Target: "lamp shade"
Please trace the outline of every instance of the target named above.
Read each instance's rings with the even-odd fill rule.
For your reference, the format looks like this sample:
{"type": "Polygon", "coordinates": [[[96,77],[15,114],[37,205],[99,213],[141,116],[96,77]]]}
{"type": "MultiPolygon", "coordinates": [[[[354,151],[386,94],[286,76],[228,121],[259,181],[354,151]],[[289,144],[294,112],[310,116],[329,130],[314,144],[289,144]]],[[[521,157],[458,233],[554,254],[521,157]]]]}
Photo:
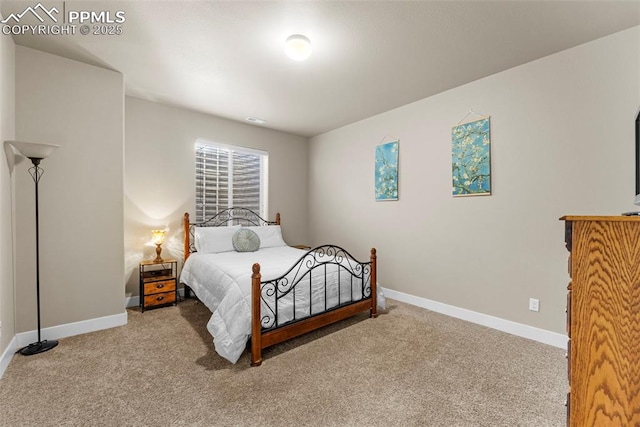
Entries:
{"type": "Polygon", "coordinates": [[[160,245],[164,242],[165,234],[165,230],[152,230],[152,239],[155,245],[160,245]]]}
{"type": "Polygon", "coordinates": [[[302,61],[306,59],[311,55],[312,49],[311,42],[306,36],[298,34],[289,36],[286,40],[285,45],[285,51],[288,56],[292,59],[298,61],[302,61]]]}
{"type": "Polygon", "coordinates": [[[59,148],[59,145],[43,143],[36,143],[20,141],[7,141],[7,143],[13,146],[19,153],[28,158],[33,159],[43,159],[49,156],[55,149],[59,148]]]}

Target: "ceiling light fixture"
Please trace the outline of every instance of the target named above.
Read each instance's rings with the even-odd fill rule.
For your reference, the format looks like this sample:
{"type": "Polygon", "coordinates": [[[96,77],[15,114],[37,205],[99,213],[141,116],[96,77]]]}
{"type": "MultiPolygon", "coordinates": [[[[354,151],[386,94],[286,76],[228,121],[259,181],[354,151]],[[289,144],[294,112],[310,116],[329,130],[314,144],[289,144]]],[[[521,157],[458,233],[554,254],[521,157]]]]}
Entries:
{"type": "Polygon", "coordinates": [[[285,51],[288,56],[292,59],[298,61],[302,61],[308,58],[312,51],[311,42],[305,35],[295,34],[290,36],[286,39],[285,46],[285,51]]]}

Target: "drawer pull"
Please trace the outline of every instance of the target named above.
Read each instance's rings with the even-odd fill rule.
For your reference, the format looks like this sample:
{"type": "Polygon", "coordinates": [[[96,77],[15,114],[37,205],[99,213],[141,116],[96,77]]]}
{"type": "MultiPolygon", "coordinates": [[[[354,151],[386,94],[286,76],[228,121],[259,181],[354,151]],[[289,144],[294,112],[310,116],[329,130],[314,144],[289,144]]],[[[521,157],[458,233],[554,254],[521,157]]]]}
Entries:
{"type": "Polygon", "coordinates": [[[158,301],[162,301],[164,298],[164,296],[159,296],[155,299],[158,301]]]}
{"type": "MultiPolygon", "coordinates": [[[[569,338],[571,338],[571,305],[572,291],[568,291],[567,294],[566,307],[565,311],[566,315],[566,331],[569,338]]],[[[569,287],[570,285],[571,287],[571,281],[570,283],[569,287]]]]}
{"type": "Polygon", "coordinates": [[[164,284],[162,283],[160,285],[159,283],[156,287],[158,288],[156,289],[160,289],[164,287],[164,284]]]}

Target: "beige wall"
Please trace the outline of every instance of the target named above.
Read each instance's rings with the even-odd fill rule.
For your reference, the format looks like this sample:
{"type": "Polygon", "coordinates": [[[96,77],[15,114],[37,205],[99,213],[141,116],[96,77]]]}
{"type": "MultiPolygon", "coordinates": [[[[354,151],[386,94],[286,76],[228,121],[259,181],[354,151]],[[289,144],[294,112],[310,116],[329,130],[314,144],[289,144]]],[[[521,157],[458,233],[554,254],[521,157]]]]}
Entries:
{"type": "MultiPolygon", "coordinates": [[[[0,335],[0,355],[4,352],[15,334],[14,311],[13,257],[12,209],[11,196],[13,187],[11,183],[11,173],[9,164],[3,150],[0,156],[0,318],[1,324],[0,335]]],[[[0,146],[6,140],[15,139],[15,46],[10,36],[0,36],[0,146]]]]}
{"type": "Polygon", "coordinates": [[[181,259],[183,238],[181,220],[185,211],[193,216],[195,207],[195,140],[199,137],[223,143],[264,150],[269,153],[269,180],[268,217],[273,220],[277,212],[281,213],[284,240],[290,244],[305,243],[308,239],[308,209],[307,188],[308,146],[305,138],[174,107],[168,106],[126,96],[125,105],[126,124],[125,169],[125,276],[127,296],[138,295],[138,261],[155,257],[155,246],[149,244],[152,230],[157,227],[168,227],[167,240],[163,248],[163,255],[181,259]]]}
{"type": "MultiPolygon", "coordinates": [[[[88,65],[28,48],[16,46],[16,137],[21,140],[61,144],[60,148],[41,163],[45,173],[40,182],[40,226],[42,326],[47,327],[124,313],[123,264],[123,183],[124,91],[123,76],[119,73],[88,65]]],[[[35,287],[34,183],[27,172],[26,161],[14,170],[16,202],[16,325],[18,333],[36,329],[35,287]]]]}
{"type": "Polygon", "coordinates": [[[563,334],[566,288],[568,282],[563,223],[557,219],[564,214],[616,214],[634,209],[634,119],[640,105],[640,26],[539,60],[315,137],[310,140],[310,244],[331,242],[343,245],[364,259],[371,246],[377,247],[380,285],[401,292],[563,334]],[[491,116],[493,194],[488,197],[451,197],[451,126],[457,124],[470,110],[491,116]],[[375,202],[373,192],[374,147],[387,136],[400,138],[399,202],[375,202]],[[529,297],[540,298],[540,313],[528,311],[529,297]]]}

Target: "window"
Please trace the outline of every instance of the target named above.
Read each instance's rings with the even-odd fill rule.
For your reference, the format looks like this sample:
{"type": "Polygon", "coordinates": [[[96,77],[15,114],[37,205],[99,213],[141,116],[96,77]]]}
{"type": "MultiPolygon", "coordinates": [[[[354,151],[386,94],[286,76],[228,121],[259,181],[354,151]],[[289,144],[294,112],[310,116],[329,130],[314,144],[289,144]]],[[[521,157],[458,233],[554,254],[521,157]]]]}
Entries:
{"type": "Polygon", "coordinates": [[[241,207],[251,209],[262,217],[266,217],[268,153],[264,151],[214,143],[199,139],[196,142],[195,156],[196,176],[196,222],[202,221],[229,207],[241,207]]]}

